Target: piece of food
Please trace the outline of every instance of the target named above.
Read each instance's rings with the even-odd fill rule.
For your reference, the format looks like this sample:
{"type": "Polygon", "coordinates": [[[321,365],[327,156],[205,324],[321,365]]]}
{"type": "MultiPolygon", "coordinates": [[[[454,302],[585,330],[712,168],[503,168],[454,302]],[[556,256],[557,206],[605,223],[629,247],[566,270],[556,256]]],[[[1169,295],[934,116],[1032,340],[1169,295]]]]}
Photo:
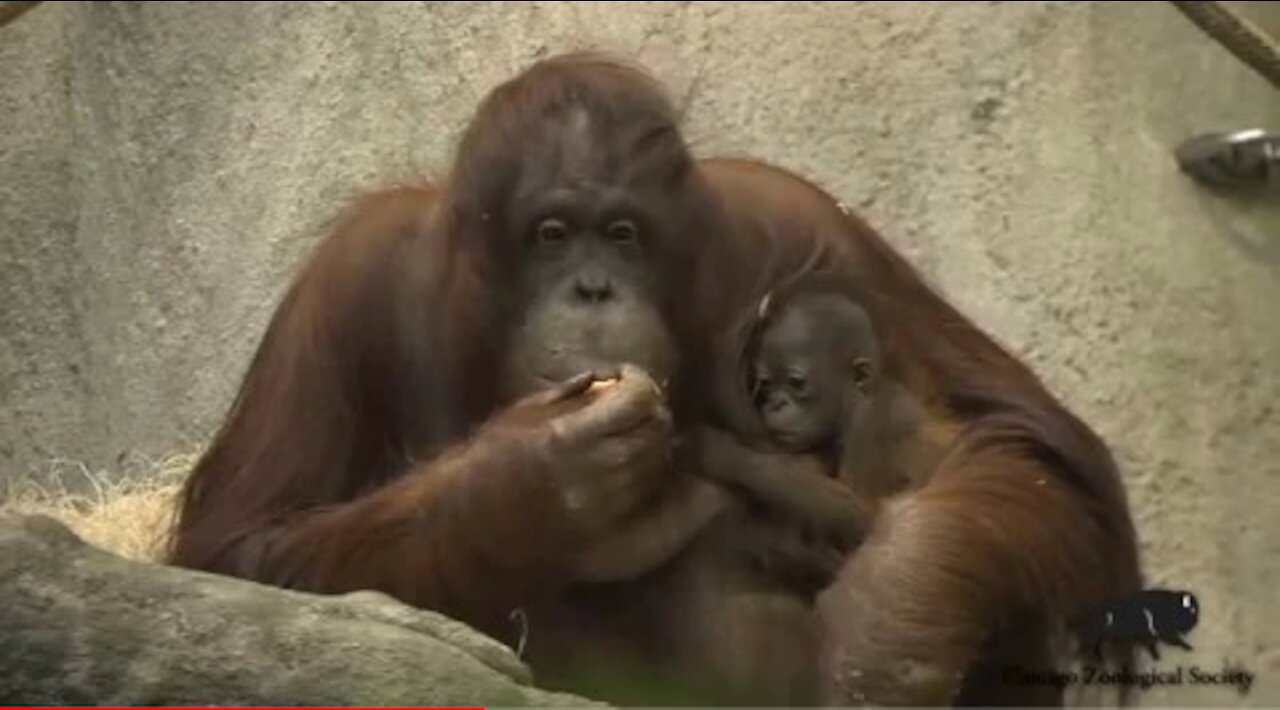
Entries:
{"type": "Polygon", "coordinates": [[[616,385],[620,382],[619,378],[613,377],[615,378],[602,379],[594,381],[588,388],[587,393],[594,396],[599,394],[608,388],[616,385]]]}

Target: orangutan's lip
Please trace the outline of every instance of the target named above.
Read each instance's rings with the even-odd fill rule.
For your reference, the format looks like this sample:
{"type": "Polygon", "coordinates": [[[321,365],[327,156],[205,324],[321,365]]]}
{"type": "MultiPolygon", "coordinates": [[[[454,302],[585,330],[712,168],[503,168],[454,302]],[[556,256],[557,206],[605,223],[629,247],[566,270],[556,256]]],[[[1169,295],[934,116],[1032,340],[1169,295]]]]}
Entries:
{"type": "Polygon", "coordinates": [[[578,368],[571,372],[552,374],[544,372],[539,374],[534,375],[534,380],[540,385],[546,387],[554,387],[563,384],[570,379],[582,373],[592,370],[594,368],[578,368]]]}
{"type": "Polygon", "coordinates": [[[788,444],[794,444],[796,437],[796,435],[792,432],[784,430],[772,430],[771,435],[781,443],[788,444]]]}
{"type": "Polygon", "coordinates": [[[602,373],[615,372],[621,367],[619,363],[610,363],[592,358],[582,357],[570,362],[561,362],[559,366],[546,369],[534,374],[534,378],[540,381],[553,384],[562,382],[587,372],[602,373]]]}
{"type": "Polygon", "coordinates": [[[776,441],[791,452],[803,452],[805,449],[801,444],[799,435],[795,433],[786,431],[774,431],[770,433],[776,441]]]}
{"type": "Polygon", "coordinates": [[[555,371],[543,371],[543,372],[535,374],[534,379],[544,385],[552,386],[560,384],[574,376],[570,373],[555,371]]]}
{"type": "MultiPolygon", "coordinates": [[[[606,367],[584,368],[564,377],[556,377],[545,373],[533,375],[534,382],[541,388],[552,388],[560,385],[572,377],[587,371],[593,371],[596,375],[595,379],[608,379],[615,378],[617,374],[606,374],[616,371],[618,367],[606,367]]],[[[670,380],[665,378],[661,381],[653,381],[652,385],[661,399],[668,396],[670,384],[670,380]]]]}

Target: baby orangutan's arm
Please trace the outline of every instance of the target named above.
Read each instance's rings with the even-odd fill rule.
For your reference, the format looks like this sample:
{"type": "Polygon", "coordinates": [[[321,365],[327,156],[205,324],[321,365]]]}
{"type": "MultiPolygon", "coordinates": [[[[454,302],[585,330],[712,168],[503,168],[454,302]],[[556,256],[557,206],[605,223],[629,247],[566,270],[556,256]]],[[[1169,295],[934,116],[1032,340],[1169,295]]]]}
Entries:
{"type": "Polygon", "coordinates": [[[723,431],[705,428],[701,439],[702,473],[710,479],[745,489],[753,498],[813,532],[830,537],[849,550],[861,541],[869,530],[876,511],[876,505],[863,500],[842,483],[832,478],[828,468],[814,455],[762,451],[748,447],[723,431]]]}

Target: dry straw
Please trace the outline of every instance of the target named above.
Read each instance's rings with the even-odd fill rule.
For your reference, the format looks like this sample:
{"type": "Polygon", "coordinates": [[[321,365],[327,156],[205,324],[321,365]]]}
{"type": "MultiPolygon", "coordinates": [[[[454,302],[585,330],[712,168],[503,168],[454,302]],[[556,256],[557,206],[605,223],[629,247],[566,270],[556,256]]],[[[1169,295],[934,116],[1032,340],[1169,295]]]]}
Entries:
{"type": "Polygon", "coordinates": [[[48,474],[10,480],[0,498],[0,511],[45,515],[61,521],[87,542],[130,559],[156,561],[163,550],[165,536],[171,524],[179,484],[195,462],[196,454],[182,454],[155,460],[144,460],[123,475],[91,471],[82,463],[71,461],[54,461],[48,474]]]}

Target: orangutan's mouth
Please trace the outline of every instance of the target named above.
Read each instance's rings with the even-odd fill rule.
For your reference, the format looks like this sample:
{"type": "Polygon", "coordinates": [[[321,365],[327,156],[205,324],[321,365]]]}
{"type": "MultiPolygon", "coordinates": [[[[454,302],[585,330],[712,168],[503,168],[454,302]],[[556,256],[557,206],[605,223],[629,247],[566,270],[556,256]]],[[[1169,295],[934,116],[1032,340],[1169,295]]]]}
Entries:
{"type": "Polygon", "coordinates": [[[797,453],[805,451],[807,447],[803,436],[799,433],[781,429],[771,429],[770,434],[777,444],[783,449],[791,453],[797,453]]]}
{"type": "Polygon", "coordinates": [[[595,373],[599,378],[616,377],[620,363],[607,363],[599,360],[584,358],[576,358],[559,362],[551,367],[544,368],[535,375],[536,379],[545,384],[552,385],[560,383],[587,372],[595,373]]]}

